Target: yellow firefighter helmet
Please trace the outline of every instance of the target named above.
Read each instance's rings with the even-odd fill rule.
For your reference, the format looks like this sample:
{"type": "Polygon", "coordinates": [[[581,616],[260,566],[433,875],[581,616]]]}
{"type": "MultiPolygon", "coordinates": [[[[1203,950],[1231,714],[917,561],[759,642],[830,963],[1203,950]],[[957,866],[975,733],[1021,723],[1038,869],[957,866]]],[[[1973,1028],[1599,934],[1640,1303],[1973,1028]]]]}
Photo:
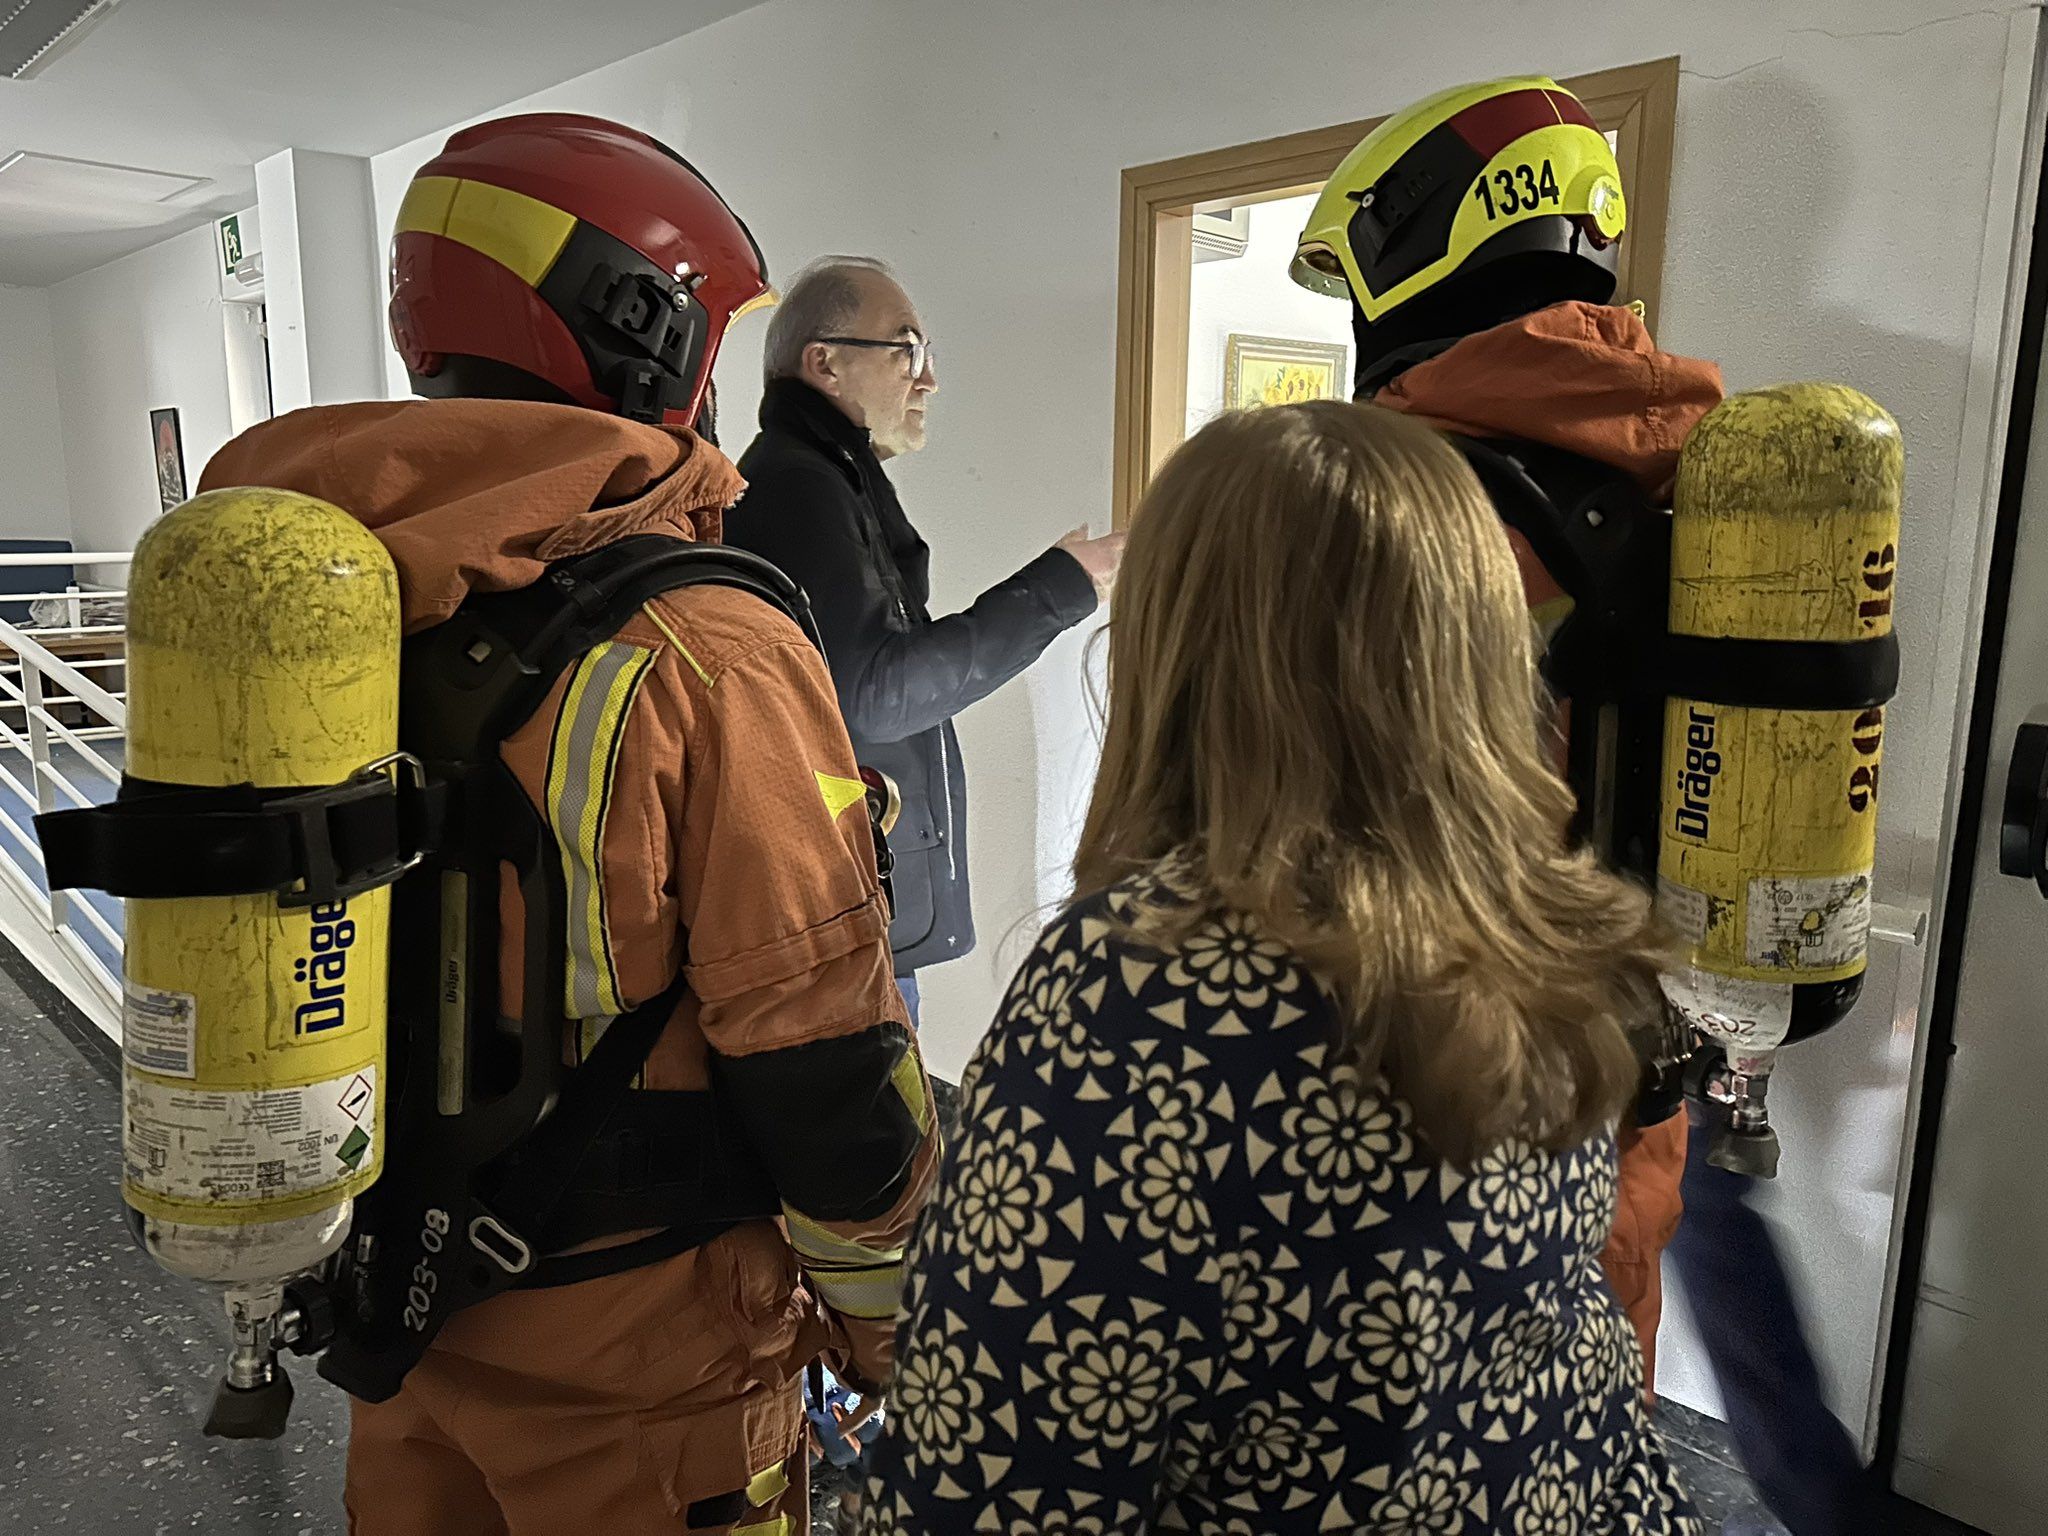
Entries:
{"type": "Polygon", "coordinates": [[[1627,209],[1620,172],[1612,146],[1579,100],[1548,77],[1528,76],[1463,86],[1432,96],[1386,119],[1351,152],[1326,184],[1301,235],[1290,275],[1306,287],[1336,297],[1351,296],[1368,326],[1441,286],[1484,269],[1495,284],[1511,271],[1541,270],[1551,302],[1574,297],[1602,303],[1613,295],[1616,245],[1626,229],[1627,209]]]}

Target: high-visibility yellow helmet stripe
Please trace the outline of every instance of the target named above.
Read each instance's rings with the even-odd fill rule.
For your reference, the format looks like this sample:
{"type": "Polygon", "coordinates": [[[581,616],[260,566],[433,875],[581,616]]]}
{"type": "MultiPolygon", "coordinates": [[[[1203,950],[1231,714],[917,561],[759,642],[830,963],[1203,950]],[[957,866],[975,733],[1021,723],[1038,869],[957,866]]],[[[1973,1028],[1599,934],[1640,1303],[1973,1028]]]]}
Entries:
{"type": "Polygon", "coordinates": [[[420,177],[411,184],[401,205],[394,233],[427,233],[447,238],[474,249],[512,271],[530,286],[538,286],[564,248],[577,223],[573,215],[526,195],[486,183],[447,177],[420,177]]]}
{"type": "MultiPolygon", "coordinates": [[[[1626,204],[1613,148],[1568,92],[1547,77],[1524,77],[1460,86],[1425,99],[1385,120],[1348,155],[1326,183],[1303,229],[1289,274],[1305,287],[1337,297],[1351,296],[1372,322],[1460,270],[1481,246],[1511,225],[1533,218],[1564,216],[1589,219],[1604,241],[1619,240],[1626,227],[1626,204]],[[1353,223],[1368,192],[1389,190],[1383,183],[1430,136],[1446,128],[1470,135],[1466,125],[1490,116],[1494,136],[1482,138],[1445,239],[1443,254],[1414,271],[1374,275],[1362,267],[1353,240],[1353,223]],[[1497,132],[1503,102],[1520,131],[1507,138],[1497,132]]],[[[1402,178],[1395,173],[1390,184],[1398,196],[1402,178]]]]}
{"type": "Polygon", "coordinates": [[[630,706],[656,655],[650,649],[608,641],[587,652],[573,669],[551,742],[547,774],[547,813],[561,849],[568,902],[567,1013],[578,1020],[614,1016],[624,1011],[606,923],[602,849],[614,773],[630,706]]]}

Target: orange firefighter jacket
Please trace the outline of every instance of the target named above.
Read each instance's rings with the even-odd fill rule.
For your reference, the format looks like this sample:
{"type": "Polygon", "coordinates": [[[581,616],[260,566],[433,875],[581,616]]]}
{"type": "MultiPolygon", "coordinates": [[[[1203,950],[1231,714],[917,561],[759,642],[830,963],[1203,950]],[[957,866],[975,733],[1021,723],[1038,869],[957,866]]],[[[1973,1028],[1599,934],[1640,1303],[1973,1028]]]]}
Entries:
{"type": "MultiPolygon", "coordinates": [[[[740,1278],[745,1289],[786,1288],[778,1315],[809,1306],[819,1325],[793,1334],[804,1349],[820,1343],[857,1383],[887,1380],[903,1250],[935,1170],[939,1142],[927,1080],[891,969],[885,910],[858,772],[823,657],[786,615],[744,592],[705,585],[658,597],[566,672],[537,713],[503,744],[502,755],[561,843],[571,919],[566,998],[572,1061],[616,1017],[686,976],[687,991],[641,1073],[646,1089],[711,1090],[725,1097],[777,1184],[788,1245],[750,1241],[742,1251],[776,1256],[773,1273],[740,1278]]],[[[485,400],[428,400],[310,408],[255,427],[209,463],[200,489],[256,483],[309,493],[346,509],[379,535],[398,568],[407,634],[449,617],[468,594],[528,586],[550,562],[641,532],[712,542],[744,484],[729,460],[694,435],[560,405],[485,400]]],[[[508,1011],[518,1008],[520,913],[507,880],[501,979],[508,1011]]]]}

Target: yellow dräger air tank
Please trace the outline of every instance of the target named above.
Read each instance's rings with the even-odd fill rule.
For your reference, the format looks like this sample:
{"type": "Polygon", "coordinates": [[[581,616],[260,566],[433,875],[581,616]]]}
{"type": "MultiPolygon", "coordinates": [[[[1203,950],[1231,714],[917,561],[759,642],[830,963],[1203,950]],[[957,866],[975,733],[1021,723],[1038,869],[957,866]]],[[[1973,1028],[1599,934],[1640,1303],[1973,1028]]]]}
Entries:
{"type": "MultiPolygon", "coordinates": [[[[123,1190],[149,1253],[171,1272],[224,1287],[238,1343],[216,1419],[273,1388],[267,1349],[286,1279],[323,1261],[347,1234],[354,1197],[377,1178],[382,1153],[389,888],[315,901],[273,892],[128,900],[125,948],[123,1190]]],[[[203,493],[164,516],[137,546],[130,586],[128,771],[120,808],[146,812],[153,795],[237,786],[247,806],[288,804],[293,792],[380,781],[397,746],[399,613],[397,575],[385,550],[359,522],[326,503],[294,493],[250,488],[203,493]]],[[[326,817],[310,813],[286,839],[326,841],[326,817]]],[[[240,852],[259,865],[281,825],[275,819],[240,852]]]]}
{"type": "Polygon", "coordinates": [[[1890,635],[1904,457],[1896,422],[1871,399],[1843,385],[1801,384],[1736,394],[1702,420],[1684,445],[1674,499],[1669,616],[1678,693],[1689,687],[1708,697],[1670,697],[1665,726],[1658,910],[1689,946],[1690,968],[1664,980],[1672,1005],[1723,1050],[1727,1066],[1708,1091],[1731,1106],[1731,1123],[1711,1154],[1716,1165],[1767,1177],[1776,1172],[1777,1144],[1764,1103],[1774,1051],[1839,1021],[1857,998],[1866,961],[1884,704],[1897,684],[1897,648],[1890,635]]]}

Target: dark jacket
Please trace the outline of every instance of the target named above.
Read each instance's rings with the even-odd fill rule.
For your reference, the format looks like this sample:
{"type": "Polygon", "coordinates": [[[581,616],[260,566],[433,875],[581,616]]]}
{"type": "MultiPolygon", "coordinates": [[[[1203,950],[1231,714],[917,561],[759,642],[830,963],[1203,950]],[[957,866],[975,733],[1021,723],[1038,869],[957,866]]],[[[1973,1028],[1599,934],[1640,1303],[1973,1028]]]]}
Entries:
{"type": "Polygon", "coordinates": [[[889,839],[895,858],[895,915],[890,934],[898,974],[965,955],[975,943],[969,897],[964,772],[951,718],[1024,670],[1058,634],[1087,618],[1098,605],[1094,585],[1074,557],[1052,549],[980,596],[966,611],[934,620],[928,611],[930,550],[908,520],[866,434],[825,397],[796,380],[772,381],[761,405],[761,432],[739,463],[749,489],[726,521],[725,540],[773,561],[806,588],[824,641],[837,693],[860,765],[886,773],[900,789],[903,813],[889,839]]]}

